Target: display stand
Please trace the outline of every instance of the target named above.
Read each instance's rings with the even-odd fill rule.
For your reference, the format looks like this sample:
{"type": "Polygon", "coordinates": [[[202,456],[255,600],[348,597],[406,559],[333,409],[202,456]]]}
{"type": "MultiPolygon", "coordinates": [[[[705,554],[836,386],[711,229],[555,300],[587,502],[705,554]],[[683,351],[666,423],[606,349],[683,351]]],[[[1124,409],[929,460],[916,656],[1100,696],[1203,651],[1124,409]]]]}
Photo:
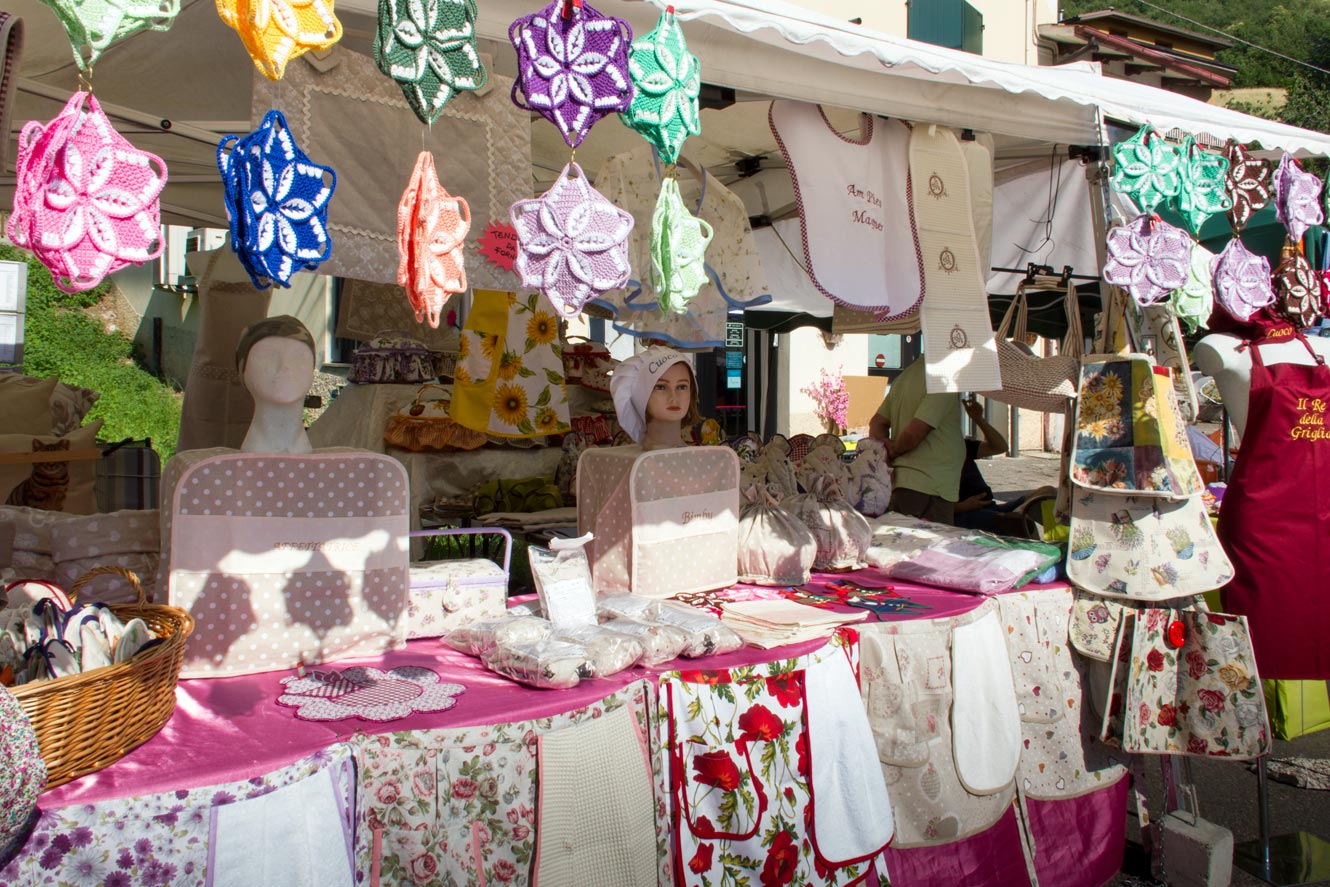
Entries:
{"type": "Polygon", "coordinates": [[[1330,843],[1317,836],[1301,831],[1271,837],[1266,757],[1261,757],[1257,766],[1260,838],[1237,844],[1234,850],[1234,862],[1237,867],[1277,887],[1294,887],[1330,881],[1330,843]]]}

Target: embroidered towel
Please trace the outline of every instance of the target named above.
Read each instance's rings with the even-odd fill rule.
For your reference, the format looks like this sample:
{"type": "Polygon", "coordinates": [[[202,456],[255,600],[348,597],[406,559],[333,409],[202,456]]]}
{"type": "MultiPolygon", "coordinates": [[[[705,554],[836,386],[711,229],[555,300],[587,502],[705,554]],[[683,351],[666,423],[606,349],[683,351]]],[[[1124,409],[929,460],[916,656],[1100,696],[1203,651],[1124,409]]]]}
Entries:
{"type": "Polygon", "coordinates": [[[989,316],[985,284],[987,273],[981,266],[972,202],[970,169],[958,138],[950,129],[917,124],[910,137],[909,158],[913,204],[922,259],[923,286],[926,297],[920,310],[928,392],[991,391],[1002,388],[996,343],[989,316]]]}
{"type": "Polygon", "coordinates": [[[645,756],[645,745],[629,709],[624,707],[575,728],[545,734],[538,738],[539,802],[535,883],[543,887],[653,887],[657,882],[653,779],[645,756]],[[595,784],[599,789],[590,793],[585,787],[595,784]]]}

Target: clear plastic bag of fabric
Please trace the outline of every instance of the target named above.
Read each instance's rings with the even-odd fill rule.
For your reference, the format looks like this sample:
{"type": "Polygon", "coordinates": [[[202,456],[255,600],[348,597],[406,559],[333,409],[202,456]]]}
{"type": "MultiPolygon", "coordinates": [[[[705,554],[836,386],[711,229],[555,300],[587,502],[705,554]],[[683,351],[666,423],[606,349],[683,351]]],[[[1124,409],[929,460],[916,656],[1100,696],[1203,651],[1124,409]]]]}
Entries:
{"type": "Polygon", "coordinates": [[[615,618],[603,623],[601,627],[636,638],[642,644],[643,652],[640,661],[643,665],[654,666],[678,658],[688,642],[688,635],[682,630],[669,625],[654,623],[646,623],[626,618],[615,618]]]}
{"type": "Polygon", "coordinates": [[[668,602],[662,602],[657,622],[683,631],[688,638],[681,654],[688,659],[731,652],[745,646],[744,641],[730,628],[713,615],[688,605],[668,602]]]}
{"type": "Polygon", "coordinates": [[[580,644],[546,638],[541,640],[499,644],[482,656],[482,661],[491,671],[523,684],[542,689],[567,689],[575,686],[584,678],[595,676],[595,667],[587,648],[580,644]]]}
{"type": "Polygon", "coordinates": [[[590,532],[576,539],[553,539],[548,549],[530,545],[528,552],[532,576],[537,590],[544,615],[557,626],[568,628],[595,624],[597,617],[597,602],[593,586],[590,562],[584,547],[593,537],[590,532]]]}
{"type": "Polygon", "coordinates": [[[483,621],[452,630],[441,638],[451,648],[470,655],[483,657],[498,645],[542,640],[549,635],[553,627],[548,620],[531,616],[518,616],[483,621]]]}
{"type": "Polygon", "coordinates": [[[644,645],[638,638],[598,625],[589,625],[566,629],[556,629],[551,639],[580,644],[585,647],[593,663],[596,677],[608,677],[635,665],[643,657],[644,645]]]}
{"type": "Polygon", "coordinates": [[[607,619],[618,618],[625,618],[643,622],[654,622],[659,615],[660,603],[658,599],[632,594],[618,594],[600,598],[597,603],[599,619],[603,622],[607,619]]]}

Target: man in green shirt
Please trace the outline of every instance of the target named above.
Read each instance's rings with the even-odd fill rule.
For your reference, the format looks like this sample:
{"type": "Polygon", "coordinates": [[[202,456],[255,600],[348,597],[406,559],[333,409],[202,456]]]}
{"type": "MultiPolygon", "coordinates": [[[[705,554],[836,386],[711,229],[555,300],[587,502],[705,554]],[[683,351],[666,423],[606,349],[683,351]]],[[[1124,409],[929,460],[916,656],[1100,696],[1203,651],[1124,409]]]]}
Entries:
{"type": "Polygon", "coordinates": [[[954,508],[958,498],[961,471],[965,458],[965,447],[961,421],[961,401],[958,393],[926,394],[925,362],[920,357],[910,364],[890,385],[885,398],[870,422],[869,436],[885,442],[894,473],[890,510],[933,521],[954,524],[954,508]]]}

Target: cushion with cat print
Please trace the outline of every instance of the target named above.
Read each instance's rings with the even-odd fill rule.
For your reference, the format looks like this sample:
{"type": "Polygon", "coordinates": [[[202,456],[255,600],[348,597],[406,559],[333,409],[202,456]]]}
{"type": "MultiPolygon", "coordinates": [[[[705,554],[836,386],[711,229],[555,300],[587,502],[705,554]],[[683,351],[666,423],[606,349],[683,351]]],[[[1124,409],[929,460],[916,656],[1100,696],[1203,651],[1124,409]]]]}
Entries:
{"type": "Polygon", "coordinates": [[[56,377],[34,380],[34,385],[24,382],[28,377],[10,373],[0,373],[0,416],[5,416],[4,427],[7,433],[31,435],[50,435],[52,430],[51,398],[58,381],[56,377]]]}
{"type": "Polygon", "coordinates": [[[40,378],[13,373],[0,373],[0,408],[8,403],[7,397],[11,392],[11,387],[19,387],[49,391],[49,405],[50,409],[49,424],[43,429],[23,427],[7,427],[6,432],[50,434],[58,436],[66,434],[79,428],[88,412],[101,396],[94,390],[61,382],[57,377],[40,378]]]}
{"type": "MultiPolygon", "coordinates": [[[[91,514],[97,511],[95,491],[96,460],[80,461],[58,461],[9,464],[0,464],[0,503],[77,514],[91,514]]],[[[23,434],[0,434],[0,455],[50,451],[60,453],[93,450],[103,421],[99,419],[63,436],[23,434]]]]}

